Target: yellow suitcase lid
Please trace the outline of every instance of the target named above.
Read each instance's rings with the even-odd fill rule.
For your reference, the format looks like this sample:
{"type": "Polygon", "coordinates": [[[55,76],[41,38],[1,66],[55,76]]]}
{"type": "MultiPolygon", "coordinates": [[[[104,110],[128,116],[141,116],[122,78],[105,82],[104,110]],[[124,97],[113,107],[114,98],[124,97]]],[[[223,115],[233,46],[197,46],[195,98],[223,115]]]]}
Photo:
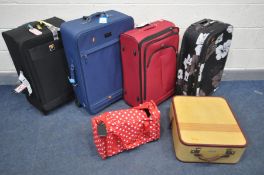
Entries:
{"type": "Polygon", "coordinates": [[[173,98],[173,108],[175,113],[175,117],[178,131],[180,139],[182,143],[188,145],[219,146],[224,146],[245,147],[247,143],[246,139],[232,111],[227,102],[224,98],[220,97],[201,97],[181,96],[177,96],[173,98]]]}

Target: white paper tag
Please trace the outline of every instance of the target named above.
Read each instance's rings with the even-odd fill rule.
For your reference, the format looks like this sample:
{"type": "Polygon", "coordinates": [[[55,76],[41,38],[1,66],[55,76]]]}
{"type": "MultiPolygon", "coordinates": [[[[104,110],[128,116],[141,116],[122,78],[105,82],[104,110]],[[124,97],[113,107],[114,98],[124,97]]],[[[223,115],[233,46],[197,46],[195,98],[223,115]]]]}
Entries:
{"type": "Polygon", "coordinates": [[[99,18],[99,23],[104,23],[102,24],[107,23],[107,17],[104,16],[99,18]]]}
{"type": "Polygon", "coordinates": [[[23,73],[21,70],[18,78],[21,83],[21,85],[16,88],[15,91],[17,93],[19,93],[22,92],[26,87],[30,96],[32,93],[32,89],[30,84],[23,74],[23,73]]]}
{"type": "Polygon", "coordinates": [[[14,91],[17,93],[21,93],[24,89],[28,88],[23,84],[20,84],[19,86],[14,89],[14,91]]]}
{"type": "Polygon", "coordinates": [[[42,33],[42,32],[35,28],[32,28],[28,30],[35,35],[41,35],[42,33]]]}

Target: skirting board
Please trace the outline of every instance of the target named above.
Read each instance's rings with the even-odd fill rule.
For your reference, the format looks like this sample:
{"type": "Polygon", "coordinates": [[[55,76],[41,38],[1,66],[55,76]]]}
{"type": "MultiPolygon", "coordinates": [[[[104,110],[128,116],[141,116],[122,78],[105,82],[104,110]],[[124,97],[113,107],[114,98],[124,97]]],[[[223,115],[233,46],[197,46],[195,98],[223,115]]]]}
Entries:
{"type": "Polygon", "coordinates": [[[234,69],[229,68],[225,69],[223,75],[222,80],[224,81],[228,81],[245,80],[264,80],[264,68],[262,69],[234,69]]]}
{"type": "MultiPolygon", "coordinates": [[[[245,80],[264,80],[264,69],[225,69],[222,79],[222,81],[228,81],[245,80]]],[[[16,72],[0,72],[0,85],[14,85],[18,84],[18,81],[16,72]]]]}

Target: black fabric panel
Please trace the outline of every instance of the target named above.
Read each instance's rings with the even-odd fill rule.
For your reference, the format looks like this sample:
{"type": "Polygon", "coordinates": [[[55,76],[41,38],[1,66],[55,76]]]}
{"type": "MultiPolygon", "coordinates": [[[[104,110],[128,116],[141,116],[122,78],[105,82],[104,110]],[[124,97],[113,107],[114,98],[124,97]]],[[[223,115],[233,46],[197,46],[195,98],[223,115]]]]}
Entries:
{"type": "Polygon", "coordinates": [[[36,71],[36,75],[38,78],[42,92],[43,98],[43,103],[47,103],[52,100],[59,94],[63,93],[67,93],[71,90],[70,89],[68,85],[67,74],[68,74],[66,67],[64,51],[62,45],[63,44],[59,41],[51,41],[53,42],[46,43],[42,45],[29,49],[29,53],[31,60],[32,58],[33,65],[36,71]],[[50,50],[49,46],[50,47],[54,47],[55,49],[54,50],[50,50]]]}
{"type": "MultiPolygon", "coordinates": [[[[17,72],[22,71],[30,83],[32,88],[33,92],[30,96],[26,93],[27,98],[31,104],[32,104],[40,110],[45,113],[73,99],[73,93],[72,88],[67,79],[68,75],[68,68],[62,44],[61,39],[54,41],[51,32],[45,25],[41,31],[42,35],[37,36],[28,31],[28,24],[31,24],[34,28],[38,22],[30,22],[9,31],[3,32],[2,36],[3,35],[13,61],[16,68],[17,72]],[[54,49],[49,48],[54,46],[54,49]]],[[[60,27],[61,23],[65,21],[56,17],[45,20],[45,21],[55,26],[60,27]]],[[[60,39],[60,32],[59,37],[60,39]]]]}

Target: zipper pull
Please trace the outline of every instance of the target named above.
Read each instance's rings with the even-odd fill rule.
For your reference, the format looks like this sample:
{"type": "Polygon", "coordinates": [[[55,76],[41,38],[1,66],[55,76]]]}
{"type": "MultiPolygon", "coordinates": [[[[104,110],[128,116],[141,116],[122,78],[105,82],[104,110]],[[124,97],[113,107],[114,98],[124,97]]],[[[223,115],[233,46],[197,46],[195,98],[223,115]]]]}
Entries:
{"type": "Polygon", "coordinates": [[[30,24],[27,25],[28,29],[33,29],[33,26],[30,24]]]}

